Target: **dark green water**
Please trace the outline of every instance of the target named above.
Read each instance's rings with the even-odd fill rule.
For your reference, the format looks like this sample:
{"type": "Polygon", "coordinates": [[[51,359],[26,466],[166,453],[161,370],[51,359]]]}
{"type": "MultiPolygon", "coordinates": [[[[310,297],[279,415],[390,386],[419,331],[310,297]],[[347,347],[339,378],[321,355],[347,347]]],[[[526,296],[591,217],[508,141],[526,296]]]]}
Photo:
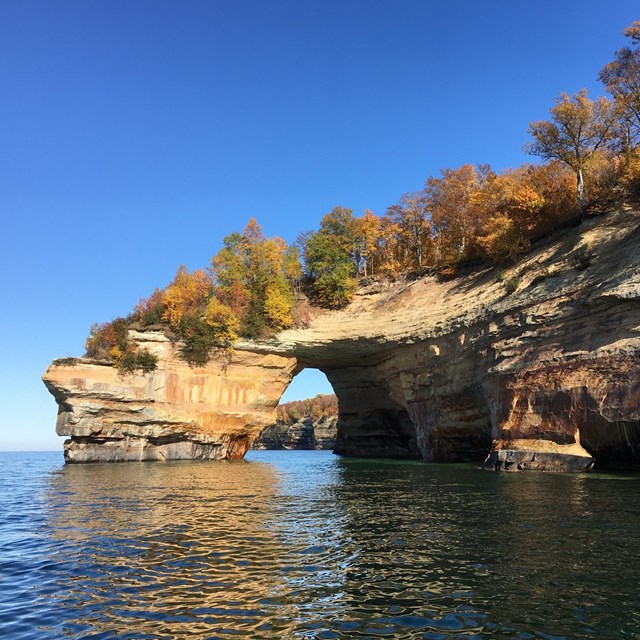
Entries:
{"type": "Polygon", "coordinates": [[[62,466],[60,454],[0,454],[0,638],[8,638],[383,638],[640,638],[640,476],[497,474],[465,466],[340,459],[325,452],[252,452],[247,462],[62,466]]]}

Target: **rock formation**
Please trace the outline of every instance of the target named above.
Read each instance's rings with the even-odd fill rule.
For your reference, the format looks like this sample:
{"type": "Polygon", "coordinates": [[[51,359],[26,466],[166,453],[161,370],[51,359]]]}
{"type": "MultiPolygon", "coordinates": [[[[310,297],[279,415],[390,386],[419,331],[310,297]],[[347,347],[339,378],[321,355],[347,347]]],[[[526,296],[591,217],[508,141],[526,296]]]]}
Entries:
{"type": "Polygon", "coordinates": [[[54,362],[43,378],[59,405],[57,433],[71,437],[65,446],[67,461],[240,457],[264,427],[273,422],[276,403],[294,374],[308,366],[325,372],[339,399],[337,454],[409,458],[437,461],[472,461],[486,459],[490,468],[572,470],[598,465],[633,465],[640,459],[640,215],[628,209],[590,220],[543,243],[503,276],[488,268],[444,282],[432,276],[392,283],[378,283],[361,288],[352,304],[342,311],[316,311],[307,328],[290,329],[265,342],[239,342],[231,355],[214,358],[206,367],[192,368],[177,357],[177,347],[158,332],[133,333],[132,338],[159,355],[159,370],[148,376],[121,377],[112,367],[86,360],[54,362]]]}
{"type": "Polygon", "coordinates": [[[278,400],[290,381],[296,366],[296,358],[241,350],[220,353],[206,367],[191,367],[179,356],[179,348],[160,332],[132,332],[129,337],[158,356],[159,364],[157,371],[147,375],[121,375],[115,367],[85,358],[53,361],[42,380],[58,402],[57,433],[71,437],[65,443],[65,460],[71,462],[188,459],[235,459],[243,457],[252,441],[272,420],[278,400]]]}
{"type": "Polygon", "coordinates": [[[291,449],[311,450],[318,449],[333,450],[335,446],[337,433],[337,416],[329,416],[318,420],[308,417],[291,424],[277,423],[267,427],[252,444],[252,448],[266,450],[291,449]]]}

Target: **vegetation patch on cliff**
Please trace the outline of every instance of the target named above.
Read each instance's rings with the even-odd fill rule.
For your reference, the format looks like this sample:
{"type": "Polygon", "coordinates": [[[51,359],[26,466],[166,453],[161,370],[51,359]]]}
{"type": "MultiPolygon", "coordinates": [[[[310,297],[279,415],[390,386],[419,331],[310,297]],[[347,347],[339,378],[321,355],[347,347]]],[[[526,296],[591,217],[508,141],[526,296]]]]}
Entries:
{"type": "Polygon", "coordinates": [[[140,348],[129,340],[128,336],[129,322],[125,319],[119,318],[111,322],[100,324],[95,324],[91,327],[90,334],[86,342],[86,356],[96,359],[113,362],[121,373],[128,374],[138,371],[144,374],[150,373],[156,369],[158,358],[146,348],[140,348]]]}

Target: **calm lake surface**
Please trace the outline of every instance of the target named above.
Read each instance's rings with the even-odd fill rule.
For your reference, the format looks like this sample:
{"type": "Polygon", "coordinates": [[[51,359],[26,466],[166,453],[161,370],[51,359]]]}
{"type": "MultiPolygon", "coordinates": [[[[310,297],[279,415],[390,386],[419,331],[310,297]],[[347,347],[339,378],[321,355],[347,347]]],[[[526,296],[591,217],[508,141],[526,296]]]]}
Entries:
{"type": "Polygon", "coordinates": [[[0,453],[0,637],[4,639],[79,638],[203,639],[226,638],[640,638],[640,475],[591,475],[497,474],[463,466],[336,458],[328,452],[250,452],[247,461],[64,466],[61,453],[0,453]]]}

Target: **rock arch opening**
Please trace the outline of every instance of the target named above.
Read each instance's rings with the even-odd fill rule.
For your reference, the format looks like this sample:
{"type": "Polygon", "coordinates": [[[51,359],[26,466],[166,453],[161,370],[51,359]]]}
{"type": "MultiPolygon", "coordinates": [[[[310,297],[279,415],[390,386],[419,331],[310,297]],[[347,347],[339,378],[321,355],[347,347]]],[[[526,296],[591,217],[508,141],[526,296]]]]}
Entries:
{"type": "Polygon", "coordinates": [[[283,449],[287,450],[304,449],[312,449],[335,450],[338,415],[338,400],[326,375],[319,369],[307,367],[298,367],[291,381],[285,390],[276,408],[276,416],[273,424],[267,426],[253,443],[252,449],[283,449]]]}
{"type": "Polygon", "coordinates": [[[423,457],[416,436],[416,429],[399,395],[399,390],[393,388],[383,370],[374,366],[355,366],[351,365],[325,369],[326,374],[338,398],[339,411],[335,453],[355,457],[374,457],[419,459],[423,457]]]}

